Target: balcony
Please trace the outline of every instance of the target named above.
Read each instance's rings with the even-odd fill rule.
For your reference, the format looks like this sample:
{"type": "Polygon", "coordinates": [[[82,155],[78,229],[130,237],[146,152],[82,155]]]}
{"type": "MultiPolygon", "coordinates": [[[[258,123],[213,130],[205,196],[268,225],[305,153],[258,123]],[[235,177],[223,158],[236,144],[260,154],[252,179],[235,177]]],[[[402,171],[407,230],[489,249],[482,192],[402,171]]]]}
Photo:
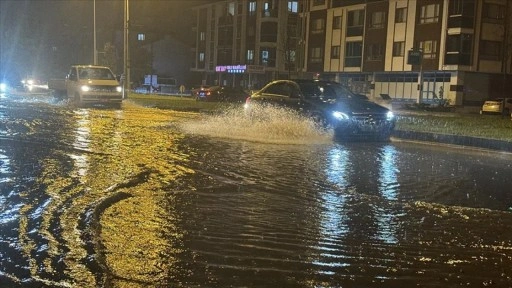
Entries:
{"type": "Polygon", "coordinates": [[[364,26],[350,26],[348,27],[347,28],[347,37],[358,36],[362,36],[364,31],[364,26]]]}
{"type": "Polygon", "coordinates": [[[445,65],[465,65],[467,66],[471,65],[471,55],[469,54],[451,53],[447,53],[445,56],[445,65]]]}
{"type": "Polygon", "coordinates": [[[474,26],[474,18],[469,16],[455,15],[453,15],[448,18],[448,28],[471,28],[471,30],[474,26]]]}

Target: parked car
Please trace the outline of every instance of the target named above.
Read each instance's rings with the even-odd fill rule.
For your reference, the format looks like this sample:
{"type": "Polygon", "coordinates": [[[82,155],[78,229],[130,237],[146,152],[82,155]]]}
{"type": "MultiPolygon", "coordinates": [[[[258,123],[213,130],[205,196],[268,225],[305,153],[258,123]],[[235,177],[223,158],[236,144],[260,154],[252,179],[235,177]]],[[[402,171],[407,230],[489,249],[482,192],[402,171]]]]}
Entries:
{"type": "Polygon", "coordinates": [[[396,120],[390,110],[353,93],[346,87],[336,82],[316,80],[276,80],[266,85],[259,91],[247,98],[245,108],[250,116],[253,105],[276,105],[294,109],[318,122],[325,127],[333,129],[335,138],[342,140],[367,140],[388,141],[395,126],[396,120]]]}
{"type": "Polygon", "coordinates": [[[249,98],[249,94],[241,88],[236,88],[225,86],[212,86],[198,91],[196,96],[196,100],[203,101],[213,101],[234,102],[238,102],[243,103],[248,96],[249,98]]]}
{"type": "Polygon", "coordinates": [[[480,114],[484,114],[489,113],[496,114],[509,115],[512,110],[512,98],[496,98],[498,99],[489,100],[485,101],[480,112],[480,114]]]}
{"type": "Polygon", "coordinates": [[[191,95],[193,97],[197,97],[199,92],[200,91],[204,90],[212,86],[208,85],[198,85],[200,86],[195,86],[190,89],[191,95]]]}

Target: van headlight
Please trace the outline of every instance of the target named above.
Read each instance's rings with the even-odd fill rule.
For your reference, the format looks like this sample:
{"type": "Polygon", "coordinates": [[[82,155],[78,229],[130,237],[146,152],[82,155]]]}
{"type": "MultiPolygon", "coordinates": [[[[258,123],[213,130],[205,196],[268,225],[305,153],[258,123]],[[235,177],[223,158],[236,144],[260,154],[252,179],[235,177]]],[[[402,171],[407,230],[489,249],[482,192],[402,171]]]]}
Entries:
{"type": "Polygon", "coordinates": [[[81,86],[81,90],[84,92],[86,92],[90,91],[91,87],[90,89],[90,86],[86,85],[82,85],[84,86],[81,86]]]}
{"type": "Polygon", "coordinates": [[[386,119],[389,121],[393,120],[394,118],[395,117],[393,112],[389,111],[388,111],[386,115],[386,119]]]}
{"type": "Polygon", "coordinates": [[[122,86],[117,86],[116,89],[117,92],[122,92],[122,88],[123,90],[122,86]]]}
{"type": "Polygon", "coordinates": [[[345,113],[338,111],[334,111],[332,114],[333,117],[338,120],[345,120],[349,119],[349,116],[345,113]]]}

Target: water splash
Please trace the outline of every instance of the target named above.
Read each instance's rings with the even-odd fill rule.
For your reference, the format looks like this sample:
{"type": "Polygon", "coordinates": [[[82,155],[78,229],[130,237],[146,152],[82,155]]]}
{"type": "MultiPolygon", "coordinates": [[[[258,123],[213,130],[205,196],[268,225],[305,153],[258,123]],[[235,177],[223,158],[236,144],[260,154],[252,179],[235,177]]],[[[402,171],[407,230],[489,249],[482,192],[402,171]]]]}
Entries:
{"type": "Polygon", "coordinates": [[[205,115],[198,120],[181,123],[180,127],[187,133],[206,136],[275,144],[323,144],[332,143],[333,137],[332,131],[325,130],[312,120],[299,114],[295,111],[288,109],[270,106],[254,106],[249,113],[239,106],[227,109],[220,114],[210,115],[205,115]]]}

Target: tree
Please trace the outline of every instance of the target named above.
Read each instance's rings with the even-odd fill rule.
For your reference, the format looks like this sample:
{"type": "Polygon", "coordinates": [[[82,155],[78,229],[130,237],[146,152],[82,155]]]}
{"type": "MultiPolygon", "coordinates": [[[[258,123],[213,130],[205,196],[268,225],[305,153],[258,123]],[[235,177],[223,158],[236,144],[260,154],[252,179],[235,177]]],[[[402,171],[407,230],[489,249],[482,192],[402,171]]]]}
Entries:
{"type": "Polygon", "coordinates": [[[107,42],[104,46],[104,50],[100,61],[101,65],[109,67],[115,73],[119,72],[118,71],[117,66],[116,48],[111,42],[107,42]]]}

